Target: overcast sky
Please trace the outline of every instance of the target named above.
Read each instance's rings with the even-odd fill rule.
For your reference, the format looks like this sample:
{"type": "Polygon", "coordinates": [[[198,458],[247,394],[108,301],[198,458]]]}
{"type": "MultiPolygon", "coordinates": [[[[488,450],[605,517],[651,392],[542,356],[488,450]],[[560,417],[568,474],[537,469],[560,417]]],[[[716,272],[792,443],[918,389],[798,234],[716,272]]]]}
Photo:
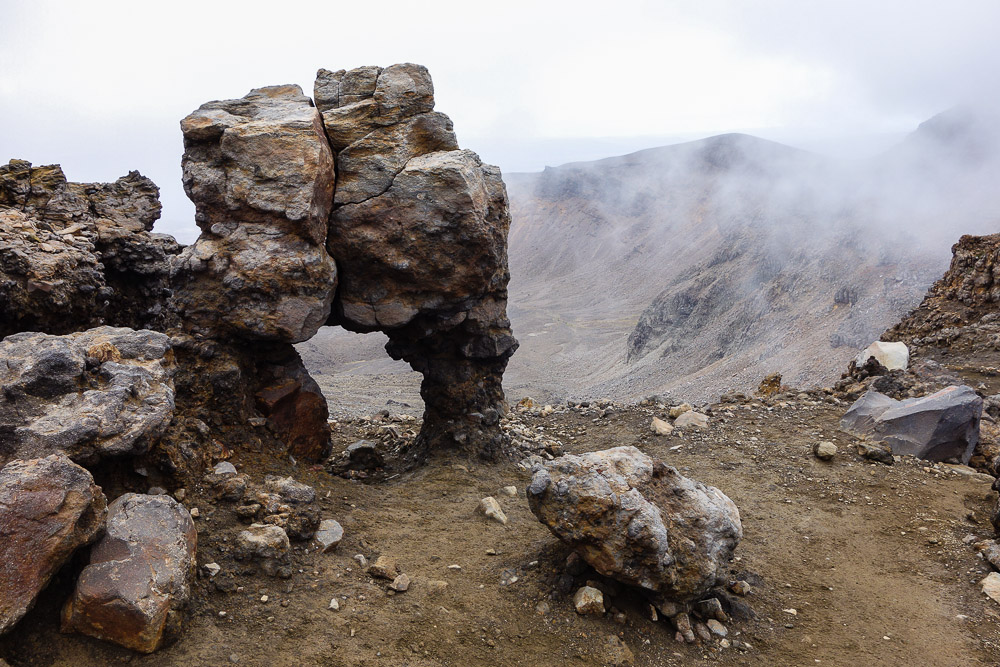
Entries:
{"type": "Polygon", "coordinates": [[[256,86],[294,82],[310,93],[315,70],[410,61],[428,65],[435,81],[437,109],[452,116],[461,143],[508,171],[523,171],[729,131],[744,131],[821,151],[862,154],[882,147],[933,114],[960,103],[977,103],[1000,90],[1000,3],[996,0],[825,0],[746,0],[551,2],[540,0],[463,1],[283,2],[137,2],[0,0],[0,121],[4,139],[0,159],[19,157],[38,164],[61,163],[71,181],[111,180],[135,168],[158,182],[166,209],[157,229],[191,241],[195,227],[180,185],[181,137],[177,121],[207,100],[240,97],[256,86]]]}

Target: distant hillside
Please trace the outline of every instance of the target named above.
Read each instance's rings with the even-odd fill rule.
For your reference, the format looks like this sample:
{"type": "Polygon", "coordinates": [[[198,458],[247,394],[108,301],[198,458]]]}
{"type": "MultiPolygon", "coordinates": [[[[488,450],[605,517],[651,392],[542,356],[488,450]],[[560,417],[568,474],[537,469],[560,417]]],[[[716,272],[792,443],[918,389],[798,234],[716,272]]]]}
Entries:
{"type": "MultiPolygon", "coordinates": [[[[930,119],[889,152],[867,161],[839,161],[747,135],[731,134],[589,162],[572,163],[531,174],[505,174],[511,205],[509,313],[521,347],[509,364],[504,386],[512,399],[528,394],[540,399],[611,397],[626,400],[659,392],[701,400],[727,391],[753,389],[763,376],[775,370],[797,385],[832,383],[857,351],[919,304],[928,286],[948,268],[949,248],[962,234],[1000,232],[1000,152],[996,116],[956,109],[930,119]]],[[[361,338],[331,330],[299,348],[327,391],[336,392],[341,377],[353,387],[376,377],[379,384],[391,382],[393,400],[418,404],[417,384],[404,367],[383,358],[375,335],[361,338]]]]}

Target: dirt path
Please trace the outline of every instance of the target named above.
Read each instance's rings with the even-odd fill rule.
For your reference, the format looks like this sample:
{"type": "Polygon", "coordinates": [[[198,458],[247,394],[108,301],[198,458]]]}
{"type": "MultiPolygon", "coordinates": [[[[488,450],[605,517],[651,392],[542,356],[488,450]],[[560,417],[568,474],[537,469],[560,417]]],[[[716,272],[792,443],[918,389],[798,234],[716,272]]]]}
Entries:
{"type": "MultiPolygon", "coordinates": [[[[730,640],[750,644],[746,650],[677,644],[667,621],[650,622],[639,602],[623,594],[611,601],[625,619],[578,617],[567,594],[556,589],[568,551],[531,515],[522,496],[529,474],[513,465],[493,466],[438,460],[412,473],[371,485],[345,480],[318,469],[261,470],[259,462],[234,460],[258,479],[271,472],[290,473],[317,488],[324,514],[342,522],[347,537],[334,554],[302,548],[294,556],[296,573],[289,581],[267,578],[229,556],[229,545],[241,527],[227,504],[210,502],[202,489],[190,489],[186,505],[201,507],[199,563],[218,562],[224,569],[215,581],[200,578],[192,616],[180,642],[151,656],[138,656],[91,639],[58,634],[56,616],[70,576],[50,588],[16,633],[0,640],[0,654],[14,666],[134,664],[152,667],[237,664],[260,666],[323,665],[497,665],[501,666],[614,664],[609,636],[624,640],[639,666],[680,665],[994,665],[1000,662],[999,605],[981,595],[976,584],[989,570],[964,537],[988,538],[989,482],[907,460],[890,467],[866,463],[849,450],[850,438],[834,431],[840,408],[799,402],[769,411],[762,405],[717,409],[707,432],[658,439],[647,432],[651,410],[634,407],[599,417],[567,410],[548,417],[523,417],[526,424],[562,441],[570,452],[631,443],[729,494],[741,509],[745,534],[731,571],[754,586],[746,600],[758,618],[729,623],[730,640]],[[363,573],[353,555],[393,554],[413,581],[409,591],[395,595],[363,573]],[[480,497],[496,495],[510,518],[508,527],[487,521],[474,512],[480,497]],[[834,439],[841,451],[831,464],[814,459],[808,447],[817,439],[834,439]],[[522,489],[517,499],[498,495],[498,489],[511,483],[522,489]],[[326,608],[336,595],[340,611],[326,608]]],[[[342,422],[335,435],[340,448],[362,435],[359,422],[342,422]]]]}

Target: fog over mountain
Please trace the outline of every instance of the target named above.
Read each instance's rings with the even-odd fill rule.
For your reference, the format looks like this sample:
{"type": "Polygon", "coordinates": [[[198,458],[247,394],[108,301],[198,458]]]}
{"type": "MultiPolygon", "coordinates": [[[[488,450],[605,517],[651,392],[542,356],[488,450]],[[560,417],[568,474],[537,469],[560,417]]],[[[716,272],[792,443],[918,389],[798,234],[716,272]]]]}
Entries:
{"type": "MultiPolygon", "coordinates": [[[[768,373],[779,372],[797,386],[831,383],[855,353],[918,304],[926,289],[947,268],[950,246],[962,235],[1000,231],[1000,143],[992,110],[958,107],[931,118],[891,148],[869,159],[836,159],[744,134],[729,134],[531,173],[505,174],[512,208],[510,314],[521,348],[511,361],[504,385],[513,399],[527,394],[544,400],[604,395],[625,400],[665,392],[683,398],[708,399],[728,390],[750,390],[768,373]]],[[[379,339],[328,332],[305,345],[306,360],[326,372],[379,373],[405,397],[414,398],[403,369],[382,358],[379,339]]]]}

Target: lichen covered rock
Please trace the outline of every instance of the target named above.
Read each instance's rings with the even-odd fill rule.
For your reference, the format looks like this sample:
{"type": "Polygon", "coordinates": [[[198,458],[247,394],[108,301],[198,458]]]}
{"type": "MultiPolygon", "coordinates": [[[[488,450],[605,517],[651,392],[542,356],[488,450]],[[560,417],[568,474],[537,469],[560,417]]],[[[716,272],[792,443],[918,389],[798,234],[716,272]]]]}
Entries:
{"type": "Polygon", "coordinates": [[[171,420],[174,412],[174,360],[168,337],[164,334],[146,330],[136,331],[124,328],[100,327],[88,331],[60,336],[28,332],[11,335],[0,342],[0,462],[16,458],[36,458],[61,451],[77,462],[92,463],[103,457],[142,454],[161,435],[171,420]]]}
{"type": "Polygon", "coordinates": [[[697,599],[724,578],[725,570],[743,533],[738,510],[734,503],[718,489],[685,478],[673,468],[646,455],[633,447],[621,447],[579,455],[566,455],[536,467],[526,493],[532,511],[558,538],[569,545],[601,574],[682,602],[697,599]]]}

